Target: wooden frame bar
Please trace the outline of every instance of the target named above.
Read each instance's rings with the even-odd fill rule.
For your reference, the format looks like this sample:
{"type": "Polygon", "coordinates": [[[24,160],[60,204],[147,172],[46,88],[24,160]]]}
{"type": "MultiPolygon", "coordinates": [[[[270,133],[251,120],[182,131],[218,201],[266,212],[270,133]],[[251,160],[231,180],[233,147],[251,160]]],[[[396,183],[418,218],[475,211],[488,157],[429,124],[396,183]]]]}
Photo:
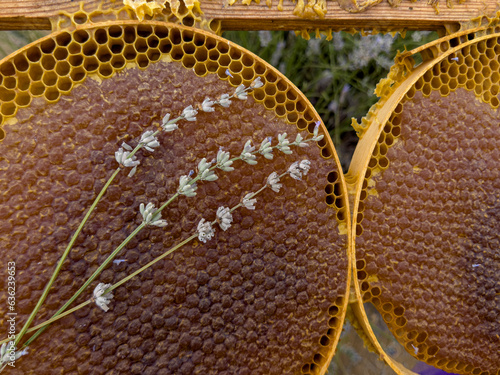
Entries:
{"type": "MultiPolygon", "coordinates": [[[[403,29],[412,30],[435,30],[442,29],[447,25],[456,27],[461,23],[481,15],[494,14],[497,4],[495,0],[467,0],[459,5],[455,0],[451,0],[453,7],[447,8],[445,0],[439,0],[439,13],[424,0],[415,1],[403,0],[398,7],[391,7],[386,0],[361,13],[349,13],[341,8],[336,0],[327,0],[327,12],[324,19],[306,19],[298,17],[292,13],[296,5],[289,0],[283,0],[283,11],[277,10],[278,0],[274,0],[270,9],[263,0],[258,4],[254,2],[250,5],[243,5],[240,0],[235,4],[230,6],[218,0],[201,0],[201,7],[207,19],[221,20],[223,30],[281,30],[322,29],[349,30],[374,29],[382,31],[403,29]]],[[[0,0],[0,29],[50,29],[49,18],[55,16],[62,11],[73,13],[79,9],[79,2],[71,0],[0,0]]],[[[89,0],[85,2],[85,7],[91,9],[97,7],[101,0],[89,0]]],[[[118,5],[120,0],[112,2],[105,0],[103,9],[118,5]]]]}

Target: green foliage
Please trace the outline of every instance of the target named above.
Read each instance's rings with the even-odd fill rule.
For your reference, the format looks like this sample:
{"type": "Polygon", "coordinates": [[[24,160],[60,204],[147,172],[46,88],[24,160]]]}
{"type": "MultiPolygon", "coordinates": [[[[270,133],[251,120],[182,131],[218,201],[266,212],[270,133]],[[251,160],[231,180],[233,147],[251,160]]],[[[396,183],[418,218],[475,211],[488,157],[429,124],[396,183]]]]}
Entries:
{"type": "Polygon", "coordinates": [[[0,59],[1,59],[19,49],[27,44],[32,42],[50,33],[48,31],[30,30],[16,30],[14,31],[0,31],[0,59]]]}

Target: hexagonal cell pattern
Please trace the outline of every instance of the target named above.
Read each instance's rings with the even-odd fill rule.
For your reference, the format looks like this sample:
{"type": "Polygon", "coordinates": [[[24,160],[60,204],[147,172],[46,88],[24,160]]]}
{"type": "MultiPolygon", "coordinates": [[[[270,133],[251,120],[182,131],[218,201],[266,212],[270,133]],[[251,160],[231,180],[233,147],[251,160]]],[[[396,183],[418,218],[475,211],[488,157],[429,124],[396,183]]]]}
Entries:
{"type": "MultiPolygon", "coordinates": [[[[185,28],[143,23],[125,26],[83,27],[74,32],[58,32],[19,52],[0,67],[0,88],[3,139],[0,143],[0,248],[5,249],[1,263],[5,270],[7,260],[16,262],[18,324],[24,321],[41,294],[46,281],[75,228],[117,164],[113,155],[122,142],[136,139],[147,128],[158,126],[165,113],[179,114],[186,106],[233,91],[235,86],[261,77],[265,84],[243,101],[234,99],[229,109],[218,107],[214,113],[199,112],[197,121],[179,123],[180,129],[160,136],[160,150],[142,154],[138,173],[130,179],[121,174],[107,192],[78,239],[36,322],[41,322],[53,314],[126,236],[140,223],[139,203],[163,203],[174,193],[180,176],[189,173],[202,157],[214,158],[220,146],[237,156],[248,138],[256,144],[269,135],[275,143],[279,133],[311,135],[318,117],[300,93],[279,73],[251,54],[219,38],[185,28]]],[[[35,373],[200,374],[227,373],[250,374],[318,374],[333,354],[345,312],[348,264],[346,211],[341,171],[331,145],[324,140],[307,148],[299,148],[291,155],[277,155],[270,161],[261,157],[255,167],[235,163],[233,173],[220,173],[218,181],[199,184],[196,198],[178,198],[163,215],[169,224],[163,229],[144,229],[119,255],[123,262],[109,266],[98,279],[106,283],[115,283],[192,234],[201,217],[213,220],[217,206],[234,206],[245,193],[259,189],[273,170],[281,171],[298,158],[311,159],[312,169],[302,182],[284,178],[281,193],[266,191],[258,198],[256,211],[237,209],[231,229],[216,232],[216,238],[206,244],[194,241],[115,291],[111,309],[107,314],[94,305],[83,308],[53,326],[31,346],[31,354],[18,362],[12,374],[35,373]]],[[[0,295],[0,306],[6,306],[6,294],[0,295]]]]}
{"type": "Polygon", "coordinates": [[[437,367],[454,373],[491,375],[500,374],[500,229],[500,117],[498,113],[500,78],[498,58],[500,52],[498,36],[494,35],[468,44],[468,37],[450,38],[437,47],[443,52],[462,43],[466,44],[429,68],[400,101],[380,133],[363,180],[359,206],[355,212],[357,275],[364,301],[375,305],[396,337],[413,356],[437,367]]]}

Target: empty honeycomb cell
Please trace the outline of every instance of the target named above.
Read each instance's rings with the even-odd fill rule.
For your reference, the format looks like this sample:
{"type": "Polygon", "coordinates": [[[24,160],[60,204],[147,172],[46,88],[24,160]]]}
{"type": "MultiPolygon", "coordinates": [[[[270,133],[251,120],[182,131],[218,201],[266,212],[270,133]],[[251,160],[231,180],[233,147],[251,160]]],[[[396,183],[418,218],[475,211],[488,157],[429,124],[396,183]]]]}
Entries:
{"type": "Polygon", "coordinates": [[[134,44],[135,50],[139,53],[143,53],[147,51],[149,47],[148,46],[146,39],[145,39],[141,37],[139,38],[137,38],[134,44]]]}
{"type": "Polygon", "coordinates": [[[82,81],[86,76],[86,70],[81,66],[80,66],[73,69],[70,74],[72,81],[76,83],[82,81]]]}
{"type": "Polygon", "coordinates": [[[73,41],[68,46],[67,50],[69,54],[74,55],[78,54],[81,52],[81,48],[82,48],[81,44],[73,41]]]}
{"type": "Polygon", "coordinates": [[[72,80],[68,77],[59,77],[57,83],[57,88],[62,92],[66,93],[70,91],[72,87],[72,80]]]}
{"type": "Polygon", "coordinates": [[[71,70],[71,68],[70,64],[66,61],[60,61],[58,62],[57,62],[54,71],[55,69],[55,73],[59,76],[64,76],[68,75],[71,70]]]}
{"type": "Polygon", "coordinates": [[[149,48],[157,48],[159,44],[159,39],[156,35],[152,35],[147,38],[147,44],[149,48]]]}
{"type": "Polygon", "coordinates": [[[106,45],[104,46],[100,46],[98,50],[97,51],[97,56],[99,60],[99,61],[104,63],[110,61],[112,57],[112,53],[108,46],[106,45]]]}
{"type": "Polygon", "coordinates": [[[54,102],[58,100],[59,99],[60,93],[57,87],[49,87],[45,90],[44,95],[48,102],[54,102]]]}
{"type": "Polygon", "coordinates": [[[54,52],[53,54],[57,61],[65,60],[66,59],[68,55],[68,51],[66,48],[58,47],[57,47],[54,52]]]}
{"type": "MultiPolygon", "coordinates": [[[[132,45],[126,45],[123,51],[123,55],[126,60],[133,60],[137,57],[137,53],[135,49],[132,45]]],[[[173,54],[172,57],[175,61],[175,58],[173,54]]]]}
{"type": "MultiPolygon", "coordinates": [[[[126,261],[102,273],[101,282],[115,282],[130,272],[129,266],[144,264],[173,245],[188,232],[195,229],[201,215],[208,217],[218,205],[261,184],[276,164],[284,167],[298,157],[310,159],[314,166],[301,182],[284,181],[286,189],[261,195],[262,210],[240,212],[229,231],[218,232],[218,241],[192,244],[125,287],[116,289],[112,309],[100,319],[98,310],[88,307],[76,312],[69,321],[52,326],[59,334],[41,337],[31,347],[43,356],[16,363],[16,375],[36,368],[39,373],[82,371],[137,373],[205,373],[211,369],[233,373],[300,373],[303,367],[311,374],[324,373],[338,341],[346,307],[349,216],[341,170],[330,141],[326,138],[315,145],[297,150],[291,155],[277,154],[272,162],[262,159],[255,168],[241,168],[241,174],[222,173],[216,184],[200,184],[197,191],[200,202],[213,202],[199,207],[182,198],[172,208],[171,217],[185,220],[172,219],[168,233],[149,229],[123,249],[126,261]],[[49,352],[61,354],[50,359],[51,371],[41,368],[39,361],[47,363],[49,352]],[[82,353],[86,367],[77,367],[74,353],[82,353]],[[306,253],[297,246],[298,240],[304,250],[306,241],[313,243],[306,253]],[[61,347],[61,343],[72,341],[75,345],[61,347]],[[318,230],[328,224],[329,231],[318,230]],[[289,233],[290,238],[275,233],[289,233]]],[[[163,137],[156,155],[145,154],[134,184],[119,182],[111,186],[85,230],[84,242],[78,242],[52,293],[65,300],[90,273],[90,265],[105,257],[124,237],[123,229],[135,226],[137,205],[159,194],[151,180],[168,187],[168,181],[175,181],[185,166],[223,147],[235,155],[241,152],[238,140],[252,139],[255,144],[268,135],[276,140],[279,133],[287,132],[292,140],[300,132],[310,138],[319,117],[302,95],[265,62],[218,37],[185,28],[145,23],[121,25],[117,23],[104,26],[82,25],[76,30],[55,33],[34,48],[42,57],[23,55],[29,67],[1,77],[0,138],[0,152],[9,164],[26,167],[30,192],[24,199],[40,196],[26,204],[26,210],[38,223],[12,221],[13,235],[0,238],[0,248],[16,249],[18,258],[31,275],[43,275],[46,268],[56,264],[59,245],[69,241],[70,233],[64,226],[79,219],[107,177],[106,170],[114,168],[114,152],[128,132],[132,140],[148,127],[157,125],[159,116],[167,110],[174,114],[209,97],[216,98],[223,93],[231,94],[240,83],[248,85],[259,75],[265,86],[249,92],[248,100],[234,100],[230,108],[215,107],[216,114],[199,112],[197,123],[184,121],[173,137],[163,137]],[[20,150],[29,150],[22,161],[14,150],[18,137],[38,140],[33,153],[23,140],[20,150]],[[44,258],[39,254],[29,249],[44,247],[44,258]],[[17,121],[6,123],[4,119],[15,116],[17,121]],[[36,108],[29,105],[40,95],[36,108]],[[22,226],[30,225],[33,236],[22,226]]],[[[44,281],[36,276],[23,284],[19,299],[28,301],[34,290],[42,290],[44,281]]],[[[12,188],[3,203],[19,204],[12,188]]],[[[46,306],[48,316],[59,307],[57,302],[46,306]]],[[[29,313],[28,302],[21,318],[29,313]]]]}
{"type": "Polygon", "coordinates": [[[196,63],[196,59],[194,56],[188,55],[183,55],[182,62],[183,66],[189,69],[193,68],[196,63]]]}
{"type": "MultiPolygon", "coordinates": [[[[114,71],[112,65],[109,63],[105,63],[107,64],[101,64],[99,67],[98,73],[100,77],[105,78],[110,77],[113,73],[114,71]]],[[[141,66],[141,64],[138,58],[138,65],[141,66]]],[[[147,67],[147,62],[146,65],[147,67]]]]}
{"type": "Polygon", "coordinates": [[[10,61],[5,61],[0,67],[0,74],[1,74],[6,77],[15,75],[16,71],[15,65],[10,61]]]}
{"type": "Polygon", "coordinates": [[[20,72],[16,87],[19,90],[23,91],[27,91],[31,82],[31,80],[28,74],[21,74],[20,72]]]}
{"type": "Polygon", "coordinates": [[[23,72],[27,71],[29,67],[29,63],[25,56],[21,54],[17,56],[16,57],[13,62],[14,62],[15,69],[19,72],[23,72]]]}
{"type": "Polygon", "coordinates": [[[106,44],[108,41],[108,33],[106,30],[102,29],[96,29],[94,33],[94,38],[96,42],[97,43],[101,45],[106,44]]]}
{"type": "Polygon", "coordinates": [[[150,50],[149,48],[146,55],[149,61],[152,62],[158,61],[161,57],[161,52],[157,49],[151,48],[150,50]]]}
{"type": "Polygon", "coordinates": [[[45,85],[41,82],[33,82],[31,86],[30,87],[30,92],[32,96],[42,96],[45,90],[45,85]]]}
{"type": "Polygon", "coordinates": [[[234,60],[229,64],[229,68],[231,72],[236,73],[240,73],[243,67],[240,61],[234,61],[234,60]]]}
{"type": "Polygon", "coordinates": [[[71,66],[76,67],[77,67],[82,65],[84,60],[83,56],[79,55],[71,55],[68,60],[71,66]]]}
{"type": "Polygon", "coordinates": [[[93,72],[97,70],[99,66],[99,61],[96,56],[88,56],[84,58],[83,67],[87,72],[93,72]]]}
{"type": "Polygon", "coordinates": [[[3,115],[7,116],[11,116],[15,113],[16,109],[16,107],[14,103],[12,102],[3,102],[1,105],[0,110],[3,115]]]}
{"type": "Polygon", "coordinates": [[[44,70],[51,70],[55,67],[56,61],[53,56],[49,55],[44,55],[41,60],[41,65],[44,70]]]}
{"type": "Polygon", "coordinates": [[[86,13],[82,12],[78,12],[72,15],[72,19],[75,24],[84,24],[86,23],[88,18],[86,13]]]}
{"type": "Polygon", "coordinates": [[[0,98],[2,102],[7,102],[13,100],[15,97],[15,92],[12,90],[8,90],[5,88],[0,86],[0,98]]]}

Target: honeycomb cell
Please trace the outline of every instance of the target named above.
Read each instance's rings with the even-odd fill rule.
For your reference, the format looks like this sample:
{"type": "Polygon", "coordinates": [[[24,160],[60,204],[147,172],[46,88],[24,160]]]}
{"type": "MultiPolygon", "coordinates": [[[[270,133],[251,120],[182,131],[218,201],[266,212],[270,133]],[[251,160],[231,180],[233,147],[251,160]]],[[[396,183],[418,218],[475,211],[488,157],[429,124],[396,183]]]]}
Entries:
{"type": "MultiPolygon", "coordinates": [[[[292,141],[300,131],[304,138],[310,137],[319,118],[305,98],[276,71],[254,56],[216,36],[178,27],[144,23],[124,26],[117,22],[104,27],[82,24],[75,32],[60,31],[0,66],[1,99],[0,116],[0,152],[9,168],[0,170],[0,181],[13,181],[0,204],[0,215],[10,211],[1,207],[25,207],[22,214],[11,213],[0,228],[11,234],[0,238],[0,248],[13,249],[3,260],[16,258],[25,275],[19,274],[19,320],[25,319],[46,282],[47,268],[52,268],[93,199],[117,165],[114,154],[123,141],[132,142],[147,128],[158,126],[166,111],[178,116],[186,107],[226,93],[232,94],[239,84],[247,85],[260,76],[265,86],[249,93],[247,101],[233,98],[230,108],[216,107],[214,113],[199,112],[197,122],[180,121],[178,130],[160,138],[160,149],[140,155],[141,163],[134,177],[118,176],[78,238],[54,287],[44,312],[49,317],[91,273],[94,268],[138,225],[137,206],[151,200],[157,205],[175,192],[180,175],[195,169],[198,159],[215,156],[220,146],[237,156],[247,138],[257,145],[269,135],[275,143],[279,133],[286,132],[292,141]]],[[[301,181],[284,180],[281,192],[264,191],[258,198],[256,210],[235,210],[231,229],[216,232],[217,239],[206,243],[196,240],[115,291],[111,310],[105,313],[90,305],[55,324],[29,348],[41,355],[23,357],[12,374],[65,372],[170,373],[222,372],[235,373],[300,373],[305,364],[310,374],[323,372],[336,347],[345,313],[348,264],[348,212],[341,169],[330,142],[325,140],[306,148],[295,149],[292,155],[277,153],[272,161],[261,157],[256,167],[234,164],[242,173],[222,173],[216,182],[198,184],[197,205],[184,196],[170,205],[166,230],[147,228],[124,248],[119,261],[100,274],[99,281],[114,283],[162,253],[194,231],[201,217],[211,218],[219,205],[235,205],[243,194],[261,187],[273,169],[283,169],[298,157],[310,159],[314,166],[301,181]],[[331,194],[323,191],[329,183],[331,194]]]]}
{"type": "MultiPolygon", "coordinates": [[[[500,306],[498,298],[494,300],[494,285],[499,283],[500,260],[497,248],[492,248],[491,243],[499,243],[500,201],[498,158],[493,150],[500,146],[499,116],[497,112],[499,75],[495,74],[498,65],[497,58],[487,46],[490,39],[475,42],[465,38],[463,47],[457,44],[450,50],[441,46],[442,56],[437,55],[428,70],[413,84],[409,83],[407,93],[387,115],[387,120],[374,121],[372,125],[381,128],[375,147],[371,146],[371,155],[360,175],[366,177],[358,182],[359,203],[354,212],[356,227],[356,265],[358,282],[362,300],[374,304],[393,333],[411,355],[437,367],[460,374],[481,373],[497,374],[500,367],[498,345],[500,306]],[[450,65],[449,55],[457,58],[450,65]]],[[[373,113],[383,113],[391,92],[381,99],[373,113]]],[[[403,78],[395,87],[407,84],[403,78]]]]}

